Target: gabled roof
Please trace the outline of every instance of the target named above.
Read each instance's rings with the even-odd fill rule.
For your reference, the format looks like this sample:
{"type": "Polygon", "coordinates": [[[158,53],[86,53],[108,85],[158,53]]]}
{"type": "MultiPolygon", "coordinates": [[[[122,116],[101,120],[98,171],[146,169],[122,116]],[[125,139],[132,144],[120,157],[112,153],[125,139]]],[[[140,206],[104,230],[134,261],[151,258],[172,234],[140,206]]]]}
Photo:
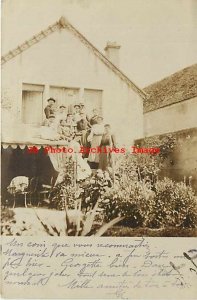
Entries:
{"type": "Polygon", "coordinates": [[[64,28],[68,29],[69,30],[84,44],[110,69],[122,80],[127,83],[127,85],[137,93],[139,94],[141,98],[145,99],[146,97],[146,93],[137,86],[121,71],[109,60],[92,44],[69,22],[63,17],[61,17],[60,20],[55,23],[51,25],[47,28],[23,43],[16,48],[8,52],[7,54],[3,55],[1,60],[2,64],[6,64],[5,63],[18,55],[40,41],[59,29],[64,28]]]}
{"type": "Polygon", "coordinates": [[[174,103],[180,102],[197,96],[197,64],[193,64],[195,65],[190,66],[179,71],[167,77],[162,80],[148,86],[144,90],[148,95],[148,99],[144,101],[144,112],[148,112],[170,105],[174,103]]]}

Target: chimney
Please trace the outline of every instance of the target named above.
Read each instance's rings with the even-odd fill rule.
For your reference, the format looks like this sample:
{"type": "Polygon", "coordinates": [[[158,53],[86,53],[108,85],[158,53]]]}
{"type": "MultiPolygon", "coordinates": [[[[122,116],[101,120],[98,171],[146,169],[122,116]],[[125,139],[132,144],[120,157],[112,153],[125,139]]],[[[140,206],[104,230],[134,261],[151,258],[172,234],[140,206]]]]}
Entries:
{"type": "Polygon", "coordinates": [[[105,54],[108,59],[116,66],[118,67],[119,65],[119,50],[121,46],[119,45],[115,42],[107,42],[107,44],[104,50],[105,50],[105,54]]]}

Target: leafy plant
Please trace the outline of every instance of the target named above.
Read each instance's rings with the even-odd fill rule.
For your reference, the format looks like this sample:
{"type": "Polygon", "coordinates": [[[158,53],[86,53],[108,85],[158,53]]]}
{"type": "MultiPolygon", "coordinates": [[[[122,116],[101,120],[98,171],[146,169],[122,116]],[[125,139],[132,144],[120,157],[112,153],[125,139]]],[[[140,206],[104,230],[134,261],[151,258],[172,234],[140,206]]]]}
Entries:
{"type": "MultiPolygon", "coordinates": [[[[99,224],[100,228],[96,234],[98,236],[103,234],[109,228],[123,219],[123,217],[116,217],[107,224],[103,224],[102,211],[105,211],[100,207],[105,195],[106,191],[112,187],[112,180],[107,172],[99,170],[94,174],[85,180],[78,182],[75,186],[73,179],[72,174],[65,172],[63,180],[55,186],[51,192],[50,198],[51,202],[50,207],[62,210],[65,210],[65,235],[85,236],[91,234],[94,229],[94,225],[99,224]],[[70,209],[76,212],[75,222],[71,222],[68,213],[70,209]]],[[[36,215],[46,232],[50,235],[59,235],[60,233],[57,228],[53,228],[48,224],[46,224],[42,221],[35,210],[36,215]]]]}
{"type": "Polygon", "coordinates": [[[152,208],[153,210],[148,226],[153,227],[165,227],[172,226],[185,228],[188,227],[195,227],[197,224],[197,199],[195,196],[194,192],[191,187],[182,182],[178,183],[174,182],[168,178],[164,178],[164,180],[158,181],[156,184],[155,198],[155,202],[152,208]]]}
{"type": "Polygon", "coordinates": [[[74,186],[72,177],[70,174],[66,174],[63,181],[62,182],[57,184],[52,190],[50,194],[50,203],[49,208],[54,208],[60,210],[64,210],[65,206],[65,201],[69,204],[69,208],[74,209],[75,200],[75,196],[76,190],[75,186],[74,186]]]}
{"type": "Polygon", "coordinates": [[[2,208],[1,213],[1,235],[6,235],[6,236],[10,235],[14,235],[19,236],[23,233],[28,231],[28,226],[25,221],[20,222],[22,223],[17,223],[16,219],[15,218],[15,213],[12,209],[6,208],[2,208]]]}
{"type": "Polygon", "coordinates": [[[141,226],[145,226],[149,218],[149,214],[152,206],[154,203],[153,198],[154,200],[154,194],[145,182],[139,182],[131,181],[130,184],[123,181],[119,183],[105,195],[105,199],[102,203],[105,208],[105,219],[108,221],[117,216],[125,216],[124,220],[120,224],[127,226],[136,227],[141,226]]]}
{"type": "Polygon", "coordinates": [[[64,161],[64,168],[61,173],[62,175],[61,181],[55,185],[52,189],[50,193],[50,198],[49,196],[50,203],[49,208],[54,208],[60,210],[64,210],[65,208],[65,202],[67,206],[68,204],[70,209],[74,209],[75,205],[76,191],[76,185],[75,181],[73,163],[72,159],[68,157],[66,161],[64,161]]]}
{"type": "Polygon", "coordinates": [[[160,167],[158,162],[156,158],[156,156],[148,155],[149,154],[143,155],[138,155],[126,154],[119,163],[119,165],[116,171],[116,176],[119,182],[123,185],[128,184],[131,180],[137,182],[145,182],[149,184],[151,189],[154,189],[155,184],[158,179],[158,175],[160,170],[160,167]]]}
{"type": "Polygon", "coordinates": [[[91,210],[94,207],[98,200],[102,200],[105,194],[112,186],[112,180],[108,172],[104,172],[100,170],[97,170],[97,172],[84,182],[81,183],[79,187],[79,193],[78,198],[82,199],[81,200],[82,206],[82,210],[86,213],[91,210]]]}
{"type": "MultiPolygon", "coordinates": [[[[94,219],[96,215],[99,204],[99,201],[97,201],[93,209],[86,214],[83,218],[81,218],[82,214],[81,208],[79,207],[76,220],[74,223],[70,221],[68,211],[66,206],[65,209],[65,235],[68,236],[88,236],[86,235],[102,236],[109,228],[118,223],[125,218],[123,217],[117,217],[110,221],[110,222],[106,223],[99,227],[99,228],[95,233],[91,234],[90,234],[94,229],[93,227],[94,223],[94,219]]],[[[44,229],[47,234],[51,236],[56,235],[60,235],[59,231],[56,227],[49,224],[44,223],[43,221],[37,213],[35,210],[35,213],[37,217],[44,229]]]]}
{"type": "Polygon", "coordinates": [[[144,138],[142,144],[141,142],[141,146],[148,147],[155,147],[160,149],[159,155],[155,156],[157,158],[158,156],[161,160],[161,164],[166,158],[168,158],[175,148],[176,148],[177,144],[176,136],[173,134],[165,134],[165,135],[149,137],[148,138],[144,138]]]}
{"type": "Polygon", "coordinates": [[[117,216],[123,216],[126,218],[119,224],[121,225],[133,227],[147,227],[156,228],[177,226],[182,228],[187,227],[195,227],[197,224],[197,201],[194,193],[191,187],[186,186],[183,182],[177,183],[169,179],[158,180],[158,176],[159,168],[156,162],[151,157],[143,159],[141,155],[136,157],[125,155],[124,159],[119,162],[119,167],[117,170],[117,179],[115,185],[105,193],[102,204],[105,214],[104,219],[108,221],[117,216]]]}

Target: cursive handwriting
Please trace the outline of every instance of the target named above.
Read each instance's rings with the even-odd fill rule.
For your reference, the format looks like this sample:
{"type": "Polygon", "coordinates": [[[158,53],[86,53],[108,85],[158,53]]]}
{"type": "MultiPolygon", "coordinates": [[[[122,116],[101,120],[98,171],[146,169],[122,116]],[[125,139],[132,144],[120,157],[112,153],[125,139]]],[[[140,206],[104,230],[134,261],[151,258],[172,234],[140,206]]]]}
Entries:
{"type": "Polygon", "coordinates": [[[9,237],[7,242],[3,244],[3,257],[2,261],[3,281],[4,287],[21,286],[33,286],[37,287],[52,286],[61,289],[75,293],[75,291],[88,291],[92,296],[97,290],[99,295],[109,296],[116,299],[130,299],[130,292],[133,288],[137,290],[144,289],[150,289],[170,288],[187,289],[191,287],[190,278],[187,274],[189,273],[193,277],[197,275],[196,255],[197,249],[190,249],[186,252],[178,252],[173,255],[166,249],[159,246],[153,247],[148,239],[142,238],[134,238],[129,241],[121,239],[120,242],[110,242],[102,238],[97,242],[78,242],[68,239],[66,242],[60,238],[59,243],[52,240],[39,242],[34,242],[19,238],[14,237],[9,237]]]}

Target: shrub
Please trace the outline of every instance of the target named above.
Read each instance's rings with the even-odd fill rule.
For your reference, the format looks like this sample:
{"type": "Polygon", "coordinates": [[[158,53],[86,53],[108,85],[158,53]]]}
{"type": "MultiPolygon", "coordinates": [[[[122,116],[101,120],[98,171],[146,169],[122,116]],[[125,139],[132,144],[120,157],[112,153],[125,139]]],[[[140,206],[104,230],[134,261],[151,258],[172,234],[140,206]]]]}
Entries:
{"type": "Polygon", "coordinates": [[[195,227],[197,224],[197,200],[191,187],[187,186],[183,182],[177,183],[165,177],[164,180],[158,181],[156,184],[155,199],[155,203],[152,208],[153,210],[150,220],[148,224],[151,227],[166,227],[170,226],[183,227],[181,228],[188,227],[195,227]]]}
{"type": "Polygon", "coordinates": [[[50,194],[50,203],[49,208],[54,208],[60,210],[64,210],[66,204],[67,205],[68,205],[70,209],[74,208],[75,198],[75,194],[76,190],[71,177],[69,174],[66,174],[63,181],[62,182],[57,184],[52,190],[50,194]]]}
{"type": "Polygon", "coordinates": [[[82,210],[86,212],[92,209],[98,200],[102,200],[105,194],[112,186],[112,180],[109,175],[108,172],[104,172],[100,170],[97,170],[97,172],[80,184],[80,192],[78,196],[82,201],[82,210]]]}
{"type": "Polygon", "coordinates": [[[125,216],[124,220],[120,223],[125,226],[136,227],[141,226],[153,228],[171,227],[174,226],[183,228],[190,227],[195,227],[197,224],[197,202],[193,190],[182,182],[177,183],[167,178],[163,180],[156,180],[158,169],[154,161],[150,159],[148,164],[144,164],[144,161],[132,156],[120,163],[117,174],[116,185],[105,193],[102,205],[105,211],[105,220],[108,221],[117,216],[125,216]],[[146,180],[148,176],[150,180],[146,180]]]}
{"type": "Polygon", "coordinates": [[[56,186],[52,192],[51,206],[60,209],[64,209],[66,204],[68,209],[75,209],[76,201],[80,201],[80,206],[83,214],[86,215],[94,209],[96,203],[100,203],[95,216],[95,221],[102,223],[103,219],[107,222],[117,217],[124,217],[120,224],[125,226],[136,227],[162,228],[173,227],[178,227],[182,228],[193,227],[197,226],[197,204],[195,195],[191,188],[183,183],[177,183],[167,178],[163,180],[158,180],[159,167],[153,157],[148,157],[148,155],[136,155],[126,154],[123,159],[118,160],[118,167],[116,164],[115,176],[116,180],[114,185],[109,173],[99,170],[89,178],[83,181],[77,183],[77,187],[73,185],[72,175],[65,173],[64,181],[56,186]]]}
{"type": "Polygon", "coordinates": [[[6,208],[2,208],[1,213],[1,235],[12,235],[12,225],[16,223],[15,219],[14,218],[15,214],[12,209],[6,208]]]}
{"type": "Polygon", "coordinates": [[[144,138],[140,144],[142,145],[140,146],[151,147],[155,147],[160,149],[160,151],[159,155],[155,156],[158,158],[159,156],[161,164],[166,158],[167,158],[170,156],[173,151],[177,146],[177,142],[178,143],[175,135],[173,134],[165,134],[165,135],[149,137],[144,138]]]}
{"type": "Polygon", "coordinates": [[[127,155],[123,156],[119,163],[119,165],[117,169],[116,170],[118,181],[125,182],[126,180],[126,183],[130,184],[132,178],[132,181],[136,181],[144,182],[150,184],[150,188],[154,190],[154,188],[155,184],[158,179],[158,175],[160,170],[160,167],[155,155],[147,154],[146,155],[140,154],[125,154],[127,155]]]}
{"type": "Polygon", "coordinates": [[[154,193],[150,189],[146,183],[142,182],[137,182],[131,181],[129,184],[124,182],[124,185],[118,184],[106,193],[102,204],[105,209],[105,220],[108,221],[118,216],[123,216],[125,217],[121,224],[125,226],[129,226],[134,227],[142,226],[146,223],[149,218],[149,213],[153,204],[153,197],[154,193]]]}
{"type": "Polygon", "coordinates": [[[74,208],[74,205],[76,197],[76,188],[74,172],[74,165],[72,160],[71,157],[67,157],[65,161],[64,162],[64,168],[61,173],[61,181],[54,186],[51,191],[49,196],[50,202],[49,208],[54,208],[60,210],[64,210],[66,205],[70,206],[68,207],[70,208],[74,208]]]}

